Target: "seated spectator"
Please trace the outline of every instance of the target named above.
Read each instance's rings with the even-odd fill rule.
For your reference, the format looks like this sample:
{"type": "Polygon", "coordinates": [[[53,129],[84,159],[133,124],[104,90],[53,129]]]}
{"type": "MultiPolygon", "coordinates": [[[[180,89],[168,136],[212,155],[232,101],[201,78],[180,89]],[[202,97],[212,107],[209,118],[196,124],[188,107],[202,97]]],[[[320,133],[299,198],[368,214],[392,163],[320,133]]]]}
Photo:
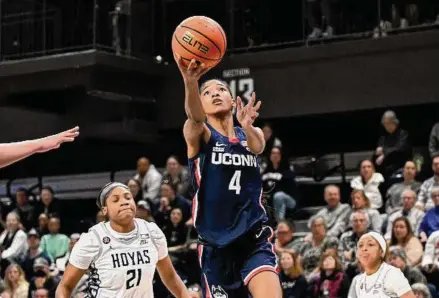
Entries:
{"type": "Polygon", "coordinates": [[[406,253],[403,249],[398,247],[390,248],[390,253],[388,263],[393,266],[399,268],[407,279],[410,285],[417,283],[421,283],[426,284],[427,280],[420,270],[412,265],[408,264],[408,259],[406,253]]]}
{"type": "Polygon", "coordinates": [[[429,139],[429,150],[430,156],[432,159],[436,156],[439,156],[439,123],[436,123],[432,128],[429,139]]]}
{"type": "Polygon", "coordinates": [[[279,274],[279,280],[280,278],[284,298],[295,298],[308,297],[308,283],[306,279],[303,274],[303,270],[296,254],[289,251],[283,251],[280,256],[280,266],[281,270],[279,274]]]}
{"type": "Polygon", "coordinates": [[[12,263],[19,263],[24,260],[26,254],[27,248],[27,236],[25,232],[20,229],[20,219],[17,213],[11,212],[7,215],[6,224],[6,230],[4,230],[0,237],[0,241],[1,261],[0,265],[1,267],[1,276],[4,276],[4,270],[12,263]]]}
{"type": "Polygon", "coordinates": [[[126,182],[126,185],[129,187],[130,191],[132,194],[135,201],[136,202],[140,202],[138,201],[143,200],[143,192],[141,184],[139,180],[132,178],[126,182]]]}
{"type": "Polygon", "coordinates": [[[136,218],[140,218],[147,221],[152,222],[154,222],[154,219],[151,214],[151,209],[148,202],[144,200],[141,200],[137,202],[136,217],[136,218]]]}
{"type": "Polygon", "coordinates": [[[403,172],[403,182],[393,184],[387,191],[386,196],[386,213],[390,215],[391,214],[402,209],[403,205],[403,199],[402,192],[407,189],[411,189],[415,192],[415,196],[420,191],[421,183],[415,180],[416,174],[416,164],[412,161],[406,161],[403,172]]]}
{"type": "Polygon", "coordinates": [[[166,170],[164,171],[162,179],[162,183],[165,181],[169,181],[169,183],[173,185],[176,190],[177,194],[185,198],[189,198],[190,196],[189,192],[190,188],[191,180],[189,172],[186,168],[181,165],[177,157],[172,155],[167,160],[166,166],[166,170]]]}
{"type": "Polygon", "coordinates": [[[368,227],[369,227],[370,220],[368,214],[364,211],[361,210],[352,212],[350,219],[350,225],[353,229],[342,234],[340,238],[340,242],[338,248],[338,254],[340,257],[342,263],[347,270],[352,268],[352,270],[356,270],[357,265],[355,251],[356,253],[357,243],[361,236],[369,231],[368,227]]]}
{"type": "Polygon", "coordinates": [[[319,264],[319,275],[316,280],[315,283],[312,297],[326,297],[330,298],[347,297],[349,290],[349,280],[343,271],[343,267],[337,255],[338,254],[334,254],[326,253],[321,256],[319,264]]]}
{"type": "Polygon", "coordinates": [[[34,278],[31,280],[28,293],[29,297],[33,297],[38,289],[46,289],[49,293],[49,297],[55,297],[55,291],[61,279],[57,276],[53,276],[50,274],[49,263],[43,258],[37,258],[34,263],[34,278]]]}
{"type": "Polygon", "coordinates": [[[191,221],[191,204],[187,200],[180,196],[176,195],[176,190],[172,184],[163,183],[161,187],[161,195],[162,199],[160,199],[160,205],[159,210],[155,213],[154,217],[157,223],[161,228],[166,222],[166,217],[169,216],[169,211],[173,208],[177,207],[181,209],[183,214],[183,221],[189,224],[188,220],[191,221]]]}
{"type": "Polygon", "coordinates": [[[281,149],[275,146],[271,151],[270,157],[265,170],[262,175],[262,179],[264,191],[272,193],[273,203],[275,215],[277,221],[284,220],[286,211],[294,209],[296,206],[296,202],[293,197],[295,190],[295,177],[294,173],[290,168],[287,162],[282,157],[281,149]]]}
{"type": "Polygon", "coordinates": [[[384,178],[380,173],[376,173],[373,165],[370,160],[365,160],[361,162],[360,169],[360,175],[352,179],[350,184],[352,189],[357,190],[362,190],[370,201],[372,209],[378,209],[382,207],[383,203],[381,194],[379,188],[380,184],[384,182],[384,178]]]}
{"type": "Polygon", "coordinates": [[[30,230],[35,222],[34,212],[34,208],[29,202],[29,194],[27,189],[25,188],[19,188],[16,192],[16,203],[15,201],[16,208],[14,211],[18,214],[24,227],[26,231],[30,230]]]}
{"type": "Polygon", "coordinates": [[[49,233],[48,227],[49,219],[48,215],[45,213],[41,213],[38,218],[38,226],[36,229],[38,233],[40,236],[41,237],[49,233]]]}
{"type": "Polygon", "coordinates": [[[422,283],[416,283],[412,285],[411,284],[412,290],[416,298],[432,298],[430,291],[426,285],[422,283]]]}
{"type": "Polygon", "coordinates": [[[320,255],[327,249],[330,248],[335,248],[337,251],[339,244],[339,242],[337,238],[327,234],[327,229],[325,220],[322,216],[312,217],[311,224],[311,236],[309,240],[304,241],[299,254],[301,263],[304,269],[304,274],[308,281],[312,280],[315,276],[313,273],[318,267],[320,255]]]}
{"type": "Polygon", "coordinates": [[[188,287],[189,297],[194,298],[202,298],[202,289],[200,285],[198,284],[193,284],[188,287]]]}
{"type": "Polygon", "coordinates": [[[59,272],[64,273],[66,267],[72,250],[75,245],[79,240],[80,239],[80,235],[79,233],[75,233],[70,236],[70,241],[68,250],[66,254],[55,259],[54,261],[56,268],[59,272]]]}
{"type": "Polygon", "coordinates": [[[41,189],[40,198],[40,202],[37,203],[35,209],[36,214],[40,214],[44,213],[48,215],[49,217],[51,216],[55,216],[60,217],[61,215],[61,209],[58,200],[54,197],[54,193],[53,189],[49,186],[45,186],[41,189]]]}
{"type": "Polygon", "coordinates": [[[352,211],[363,211],[367,213],[370,220],[370,228],[372,231],[381,232],[382,224],[382,219],[379,213],[376,209],[371,209],[371,203],[369,199],[362,190],[353,190],[351,194],[352,206],[352,211]]]}
{"type": "Polygon", "coordinates": [[[275,250],[279,257],[282,252],[289,251],[287,252],[296,253],[300,252],[301,247],[304,243],[303,238],[294,237],[294,227],[292,223],[288,221],[284,220],[278,223],[276,231],[275,250]]]}
{"type": "Polygon", "coordinates": [[[34,270],[33,269],[35,259],[42,257],[48,261],[50,266],[51,262],[50,257],[44,252],[40,250],[40,237],[35,229],[31,229],[27,236],[27,241],[29,249],[28,250],[25,258],[22,263],[22,267],[25,273],[26,279],[30,281],[33,277],[34,270]]]}
{"type": "Polygon", "coordinates": [[[34,294],[33,298],[49,298],[49,291],[47,289],[41,288],[42,289],[37,289],[34,294]]]}
{"type": "Polygon", "coordinates": [[[327,206],[323,208],[315,215],[309,220],[308,225],[310,228],[314,217],[321,217],[325,220],[327,229],[327,235],[330,236],[339,237],[345,230],[346,223],[348,220],[351,209],[348,204],[340,203],[340,190],[338,186],[333,185],[329,185],[325,187],[324,194],[324,198],[327,204],[327,206]]]}
{"type": "Polygon", "coordinates": [[[411,266],[416,266],[421,262],[423,254],[423,247],[421,243],[418,238],[414,236],[410,223],[406,217],[401,217],[396,219],[393,223],[391,239],[389,245],[391,248],[395,246],[402,248],[405,252],[407,256],[407,264],[411,266]]]}
{"type": "Polygon", "coordinates": [[[335,28],[333,16],[333,3],[329,0],[307,0],[306,5],[306,15],[307,13],[308,24],[312,30],[308,37],[310,39],[314,39],[322,37],[322,35],[325,37],[332,37],[334,33],[334,28],[335,28]],[[326,27],[325,32],[323,32],[323,27],[324,25],[322,21],[324,18],[326,27]]]}
{"type": "Polygon", "coordinates": [[[56,217],[52,217],[49,221],[49,230],[50,234],[48,234],[42,237],[40,247],[42,251],[46,253],[51,259],[53,262],[57,258],[62,256],[66,254],[69,248],[70,240],[66,235],[59,233],[60,229],[60,219],[56,217]]]}
{"type": "Polygon", "coordinates": [[[421,187],[420,191],[418,195],[418,200],[416,206],[426,211],[427,211],[433,208],[435,204],[434,205],[432,196],[433,192],[433,188],[437,188],[439,191],[439,156],[434,156],[432,159],[432,168],[434,175],[430,178],[424,181],[421,187]]]}
{"type": "Polygon", "coordinates": [[[5,291],[9,293],[11,297],[16,298],[27,298],[28,296],[29,283],[25,280],[25,275],[21,267],[17,264],[12,264],[7,267],[6,272],[4,283],[5,283],[5,291]]]}
{"type": "Polygon", "coordinates": [[[417,201],[416,194],[412,189],[408,189],[402,192],[403,205],[402,210],[397,211],[390,215],[388,219],[385,237],[387,240],[391,238],[392,229],[393,223],[397,218],[402,217],[406,217],[410,223],[413,233],[417,238],[419,234],[419,228],[422,221],[425,215],[424,212],[415,207],[416,199],[417,201]]]}
{"type": "Polygon", "coordinates": [[[439,285],[439,229],[430,235],[427,242],[425,246],[425,253],[424,253],[421,265],[428,282],[435,285],[439,285]]]}
{"type": "Polygon", "coordinates": [[[263,133],[266,144],[263,152],[261,156],[264,160],[268,160],[270,154],[273,147],[283,148],[282,147],[282,143],[280,139],[274,136],[272,126],[268,123],[266,123],[262,128],[263,133]]]}
{"type": "Polygon", "coordinates": [[[151,164],[149,159],[145,157],[141,157],[137,162],[137,174],[133,178],[137,180],[141,181],[142,188],[143,194],[143,199],[148,200],[151,204],[157,203],[157,199],[160,189],[161,182],[162,176],[158,171],[153,164],[151,164]]]}
{"type": "Polygon", "coordinates": [[[188,237],[188,229],[185,224],[183,220],[183,216],[182,212],[180,208],[176,207],[171,210],[170,216],[170,220],[165,226],[163,230],[164,234],[165,234],[168,246],[168,250],[170,253],[178,251],[184,249],[186,246],[186,241],[188,237]]]}
{"type": "Polygon", "coordinates": [[[426,242],[428,237],[435,231],[439,230],[439,187],[436,187],[432,189],[432,196],[433,202],[435,207],[429,210],[424,217],[419,229],[419,236],[421,240],[421,242],[425,243],[426,242]]]}
{"type": "Polygon", "coordinates": [[[383,174],[387,180],[394,172],[403,167],[406,161],[412,159],[412,149],[407,131],[404,130],[399,127],[399,120],[393,111],[389,110],[384,113],[382,119],[382,123],[387,133],[379,138],[377,149],[376,147],[374,158],[378,171],[383,174]]]}

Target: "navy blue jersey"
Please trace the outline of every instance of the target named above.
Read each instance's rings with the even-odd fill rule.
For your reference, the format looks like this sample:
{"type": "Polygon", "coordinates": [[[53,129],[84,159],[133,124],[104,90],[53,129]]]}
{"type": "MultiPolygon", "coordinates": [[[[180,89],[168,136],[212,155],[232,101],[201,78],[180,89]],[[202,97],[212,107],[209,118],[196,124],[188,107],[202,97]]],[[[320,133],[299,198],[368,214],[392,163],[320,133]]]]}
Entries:
{"type": "Polygon", "coordinates": [[[194,224],[202,240],[217,247],[224,247],[251,230],[258,223],[267,221],[266,213],[261,201],[262,189],[261,178],[258,158],[247,147],[247,138],[242,128],[234,127],[237,138],[231,139],[221,134],[207,124],[211,132],[211,136],[208,143],[201,141],[200,151],[195,157],[188,159],[195,191],[192,208],[194,224]]]}

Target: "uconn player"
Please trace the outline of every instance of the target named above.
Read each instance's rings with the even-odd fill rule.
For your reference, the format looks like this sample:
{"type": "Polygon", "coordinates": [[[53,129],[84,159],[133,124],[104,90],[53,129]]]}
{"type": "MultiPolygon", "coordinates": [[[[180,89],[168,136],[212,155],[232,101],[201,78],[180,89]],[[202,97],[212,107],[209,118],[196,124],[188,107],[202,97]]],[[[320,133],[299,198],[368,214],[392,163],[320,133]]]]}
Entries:
{"type": "Polygon", "coordinates": [[[265,142],[262,131],[252,125],[258,115],[261,103],[256,101],[254,93],[248,104],[244,106],[240,98],[235,102],[227,85],[219,80],[209,80],[199,88],[198,81],[201,75],[207,71],[202,63],[199,67],[193,59],[186,68],[180,58],[175,57],[183,76],[186,91],[185,108],[188,119],[184,125],[184,135],[187,145],[187,152],[196,193],[193,202],[193,222],[200,236],[199,257],[202,275],[203,290],[205,297],[247,297],[249,293],[256,298],[273,298],[282,297],[275,255],[270,241],[273,236],[273,230],[263,224],[268,218],[261,203],[262,185],[257,155],[264,151],[265,142]],[[232,110],[237,107],[237,118],[242,127],[234,127],[232,110]]]}
{"type": "Polygon", "coordinates": [[[2,168],[21,160],[27,157],[36,153],[40,153],[49,151],[55,149],[59,148],[62,143],[67,142],[73,142],[75,138],[79,135],[79,127],[76,127],[57,134],[38,139],[31,140],[19,142],[0,144],[0,168],[2,168]]]}
{"type": "Polygon", "coordinates": [[[163,233],[156,224],[139,219],[135,219],[136,207],[132,194],[126,185],[119,183],[109,183],[103,187],[96,204],[101,208],[104,215],[108,217],[110,221],[100,223],[92,227],[88,233],[82,234],[79,240],[72,250],[66,270],[56,292],[56,298],[70,298],[72,292],[81,278],[88,270],[89,280],[87,297],[117,298],[128,297],[136,298],[138,297],[153,298],[153,288],[152,283],[156,267],[164,283],[173,295],[180,298],[190,298],[189,294],[184,284],[175,271],[168,255],[166,239],[163,233]]]}

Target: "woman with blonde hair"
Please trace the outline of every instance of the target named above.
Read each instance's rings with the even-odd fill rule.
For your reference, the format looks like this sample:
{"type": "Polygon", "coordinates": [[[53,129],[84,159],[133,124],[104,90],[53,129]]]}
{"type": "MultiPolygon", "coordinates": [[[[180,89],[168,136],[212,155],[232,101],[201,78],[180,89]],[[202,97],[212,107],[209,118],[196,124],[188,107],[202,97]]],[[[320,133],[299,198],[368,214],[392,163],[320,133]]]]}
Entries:
{"type": "Polygon", "coordinates": [[[364,271],[357,279],[355,285],[355,296],[359,298],[370,298],[374,297],[387,298],[393,297],[408,298],[415,298],[408,281],[403,274],[400,269],[387,264],[385,261],[386,257],[389,253],[385,239],[381,234],[374,232],[370,232],[365,234],[359,239],[357,247],[357,258],[361,265],[364,271]]]}
{"type": "Polygon", "coordinates": [[[5,287],[5,291],[9,293],[12,298],[27,298],[28,296],[29,283],[25,279],[24,270],[17,264],[12,264],[7,267],[4,281],[5,287]]]}
{"type": "Polygon", "coordinates": [[[356,190],[354,189],[351,193],[352,212],[359,211],[363,211],[368,214],[369,220],[369,228],[373,231],[380,232],[382,227],[382,219],[379,213],[376,209],[371,208],[371,203],[369,199],[363,190],[356,190]]]}
{"type": "Polygon", "coordinates": [[[281,271],[279,275],[281,282],[282,289],[284,298],[292,298],[307,297],[308,291],[308,284],[306,279],[303,274],[303,269],[300,263],[296,254],[289,250],[286,250],[281,253],[280,258],[281,271]]]}
{"type": "Polygon", "coordinates": [[[349,279],[343,271],[343,267],[341,262],[337,254],[330,251],[327,251],[321,256],[319,264],[319,271],[320,273],[315,282],[313,293],[312,297],[323,297],[332,298],[347,297],[349,289],[349,279]]]}

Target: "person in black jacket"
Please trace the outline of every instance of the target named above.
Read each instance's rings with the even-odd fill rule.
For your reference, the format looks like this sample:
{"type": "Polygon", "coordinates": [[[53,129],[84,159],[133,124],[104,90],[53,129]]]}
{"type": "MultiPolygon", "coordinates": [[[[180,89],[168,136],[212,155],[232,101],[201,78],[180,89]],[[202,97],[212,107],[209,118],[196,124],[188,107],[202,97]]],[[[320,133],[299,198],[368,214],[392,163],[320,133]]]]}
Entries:
{"type": "Polygon", "coordinates": [[[287,209],[294,209],[296,206],[296,201],[293,196],[295,192],[296,185],[294,172],[290,168],[287,162],[283,160],[281,151],[279,147],[273,147],[270,154],[270,159],[262,176],[264,191],[272,194],[273,201],[273,205],[275,212],[275,216],[277,221],[285,219],[285,214],[287,209]]]}
{"type": "Polygon", "coordinates": [[[308,297],[309,287],[308,283],[306,279],[303,274],[303,270],[296,254],[289,251],[284,251],[281,255],[280,261],[281,271],[279,275],[283,292],[283,298],[291,298],[308,297]]]}

